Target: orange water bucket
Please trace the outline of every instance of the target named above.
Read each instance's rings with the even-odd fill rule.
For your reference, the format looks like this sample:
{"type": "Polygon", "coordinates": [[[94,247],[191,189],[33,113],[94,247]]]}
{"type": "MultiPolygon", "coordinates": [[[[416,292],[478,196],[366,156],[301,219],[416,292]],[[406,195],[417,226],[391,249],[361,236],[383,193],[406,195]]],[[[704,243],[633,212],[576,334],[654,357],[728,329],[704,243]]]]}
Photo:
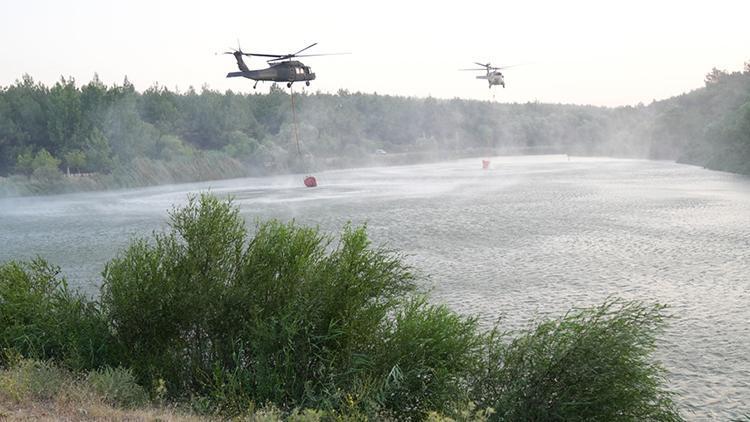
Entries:
{"type": "Polygon", "coordinates": [[[484,170],[488,169],[490,165],[490,161],[488,160],[482,160],[482,167],[484,170]]]}
{"type": "Polygon", "coordinates": [[[315,177],[313,176],[308,176],[304,179],[304,183],[306,187],[316,187],[317,185],[317,181],[315,177]]]}

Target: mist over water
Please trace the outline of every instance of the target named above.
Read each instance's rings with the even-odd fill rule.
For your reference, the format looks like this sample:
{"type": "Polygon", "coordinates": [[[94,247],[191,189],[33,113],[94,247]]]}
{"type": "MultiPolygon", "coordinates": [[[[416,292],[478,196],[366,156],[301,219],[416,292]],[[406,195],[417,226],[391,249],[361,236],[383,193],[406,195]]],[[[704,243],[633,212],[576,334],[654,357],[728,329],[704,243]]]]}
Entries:
{"type": "Polygon", "coordinates": [[[241,179],[130,190],[45,197],[0,199],[0,262],[42,256],[60,267],[73,286],[96,295],[103,266],[136,236],[146,236],[165,227],[168,209],[185,202],[187,194],[209,189],[216,194],[233,196],[250,228],[256,219],[278,218],[317,226],[336,234],[345,223],[366,224],[374,242],[405,252],[408,260],[423,274],[432,299],[467,314],[478,314],[488,326],[500,317],[502,328],[519,329],[544,316],[557,316],[571,308],[598,304],[610,296],[666,303],[675,316],[663,336],[658,355],[670,372],[670,380],[688,419],[727,418],[749,411],[750,403],[750,178],[666,162],[556,156],[493,157],[490,170],[482,171],[480,158],[422,165],[344,170],[316,174],[320,187],[311,190],[302,185],[302,175],[241,179]]]}

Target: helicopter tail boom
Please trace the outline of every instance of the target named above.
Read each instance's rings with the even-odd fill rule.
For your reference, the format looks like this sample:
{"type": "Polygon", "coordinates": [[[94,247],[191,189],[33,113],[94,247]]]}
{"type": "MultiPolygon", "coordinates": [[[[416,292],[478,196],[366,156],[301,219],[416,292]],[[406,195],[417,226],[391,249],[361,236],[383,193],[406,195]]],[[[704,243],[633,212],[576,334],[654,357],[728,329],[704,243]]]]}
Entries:
{"type": "Polygon", "coordinates": [[[245,72],[229,72],[226,77],[228,78],[233,77],[243,77],[245,76],[245,72]]]}

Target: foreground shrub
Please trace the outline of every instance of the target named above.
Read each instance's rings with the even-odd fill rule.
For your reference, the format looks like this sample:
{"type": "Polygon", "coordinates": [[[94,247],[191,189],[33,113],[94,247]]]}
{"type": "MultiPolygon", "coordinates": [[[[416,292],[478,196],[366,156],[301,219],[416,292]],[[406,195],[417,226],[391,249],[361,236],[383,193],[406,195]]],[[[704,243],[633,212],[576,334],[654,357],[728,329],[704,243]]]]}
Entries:
{"type": "Polygon", "coordinates": [[[569,313],[558,319],[541,323],[535,328],[515,338],[506,346],[495,346],[489,349],[486,379],[475,383],[475,396],[482,399],[480,405],[495,408],[497,420],[623,420],[638,421],[647,420],[670,421],[681,420],[671,395],[666,389],[663,369],[652,358],[656,335],[662,327],[664,318],[663,306],[646,306],[638,303],[610,300],[601,306],[569,313]]]}
{"type": "Polygon", "coordinates": [[[0,364],[6,364],[9,353],[44,360],[53,359],[75,369],[86,369],[100,366],[110,358],[108,346],[110,341],[106,322],[95,303],[83,296],[70,291],[64,278],[59,276],[59,268],[50,265],[41,258],[27,263],[10,262],[0,265],[0,348],[6,353],[0,353],[0,364]]]}
{"type": "Polygon", "coordinates": [[[467,377],[478,364],[484,338],[479,331],[475,319],[461,317],[444,306],[429,305],[421,298],[408,303],[388,322],[378,359],[382,378],[385,382],[381,387],[381,402],[389,409],[399,409],[398,418],[420,419],[428,409],[447,415],[458,413],[455,404],[463,404],[470,401],[468,381],[467,377]]]}
{"type": "Polygon", "coordinates": [[[680,420],[659,366],[650,359],[655,339],[664,320],[662,307],[608,300],[603,306],[573,312],[513,338],[498,331],[482,332],[474,318],[460,316],[444,306],[431,305],[415,288],[414,276],[398,254],[371,245],[364,228],[345,227],[337,240],[314,229],[272,221],[259,224],[250,236],[237,208],[210,195],[191,198],[185,207],[171,211],[169,231],[135,241],[106,267],[99,303],[70,293],[55,269],[38,260],[28,264],[10,263],[0,267],[0,338],[10,355],[39,356],[76,368],[99,368],[85,375],[86,390],[107,404],[138,405],[148,390],[156,400],[189,401],[194,412],[276,420],[287,417],[297,420],[473,420],[680,420]]]}
{"type": "MultiPolygon", "coordinates": [[[[397,255],[371,246],[363,228],[345,228],[337,244],[314,229],[275,222],[260,224],[250,239],[236,208],[209,195],[191,199],[186,207],[171,212],[171,232],[155,235],[153,241],[139,240],[106,267],[102,301],[122,350],[128,351],[122,360],[135,370],[142,385],[150,385],[163,378],[172,396],[198,395],[211,398],[218,409],[232,413],[240,412],[251,402],[271,402],[283,407],[340,407],[347,400],[376,408],[382,404],[400,412],[406,404],[377,396],[397,362],[388,361],[386,353],[400,355],[403,366],[420,365],[406,361],[411,350],[393,350],[402,343],[391,344],[400,327],[432,323],[434,309],[423,303],[412,306],[396,325],[390,322],[413,290],[413,276],[397,255]]],[[[431,372],[431,378],[421,381],[419,395],[456,377],[453,369],[431,367],[416,371],[431,372]]],[[[425,328],[421,338],[430,338],[431,348],[458,341],[441,332],[438,320],[437,327],[425,328]]],[[[448,352],[431,360],[430,364],[450,364],[463,359],[448,352]]],[[[453,314],[451,324],[461,319],[453,314]]],[[[403,347],[415,346],[403,341],[403,347]]],[[[456,353],[467,348],[455,347],[456,353]]]]}

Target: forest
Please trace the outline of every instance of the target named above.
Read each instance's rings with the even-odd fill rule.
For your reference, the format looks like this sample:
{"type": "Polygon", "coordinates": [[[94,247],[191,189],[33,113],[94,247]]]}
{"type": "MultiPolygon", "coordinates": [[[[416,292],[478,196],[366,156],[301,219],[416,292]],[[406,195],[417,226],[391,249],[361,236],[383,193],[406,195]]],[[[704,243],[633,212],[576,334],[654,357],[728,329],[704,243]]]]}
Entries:
{"type": "Polygon", "coordinates": [[[508,104],[473,100],[399,97],[339,90],[336,94],[302,92],[294,94],[295,114],[289,92],[274,84],[268,94],[221,93],[206,87],[181,92],[157,84],[139,93],[126,78],[121,85],[107,86],[95,75],[89,83],[79,86],[73,78],[62,78],[50,88],[26,75],[10,86],[0,87],[0,197],[138,186],[297,172],[353,166],[400,164],[480,155],[557,153],[674,160],[718,170],[750,174],[750,62],[741,71],[729,72],[713,68],[705,77],[704,86],[688,93],[646,105],[610,107],[529,102],[508,104]]]}

